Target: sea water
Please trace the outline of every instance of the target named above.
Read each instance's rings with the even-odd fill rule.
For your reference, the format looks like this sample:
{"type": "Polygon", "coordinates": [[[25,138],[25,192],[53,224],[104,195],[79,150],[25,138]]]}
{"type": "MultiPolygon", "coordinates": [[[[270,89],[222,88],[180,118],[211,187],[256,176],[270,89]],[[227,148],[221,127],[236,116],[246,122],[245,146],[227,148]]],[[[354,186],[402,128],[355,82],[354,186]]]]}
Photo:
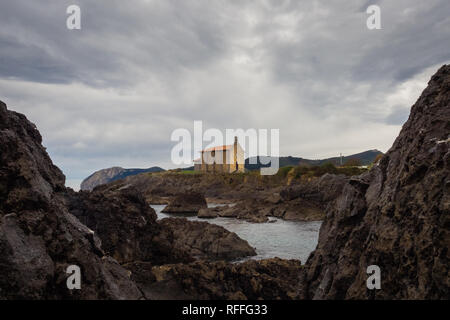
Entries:
{"type": "MultiPolygon", "coordinates": [[[[233,218],[227,218],[199,219],[196,215],[178,214],[167,214],[160,212],[166,205],[150,205],[156,212],[159,219],[170,217],[184,217],[191,221],[204,221],[221,226],[232,232],[236,233],[240,237],[248,242],[257,251],[257,256],[250,259],[262,259],[278,257],[285,259],[299,259],[304,265],[310,253],[315,249],[318,242],[318,236],[321,222],[310,222],[288,221],[271,217],[270,222],[264,223],[251,223],[244,220],[233,218]]],[[[218,206],[209,203],[209,207],[218,206]]]]}

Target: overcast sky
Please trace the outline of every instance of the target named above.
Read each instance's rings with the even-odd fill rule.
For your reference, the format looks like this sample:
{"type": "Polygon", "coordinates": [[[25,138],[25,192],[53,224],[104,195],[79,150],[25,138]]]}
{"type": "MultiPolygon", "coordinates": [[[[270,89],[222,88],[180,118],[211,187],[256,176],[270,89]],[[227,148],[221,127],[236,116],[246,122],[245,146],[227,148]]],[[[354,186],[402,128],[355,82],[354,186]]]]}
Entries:
{"type": "Polygon", "coordinates": [[[193,129],[193,120],[202,120],[205,128],[280,129],[280,154],[310,158],[323,158],[373,149],[388,150],[408,116],[410,108],[439,66],[450,61],[450,0],[343,1],[245,0],[159,0],[96,1],[34,0],[0,0],[0,97],[10,109],[23,113],[38,126],[50,156],[66,175],[68,185],[77,188],[81,180],[96,170],[113,166],[132,167],[148,167],[156,165],[171,169],[170,151],[175,144],[169,140],[175,128],[193,129]],[[81,7],[81,30],[68,30],[66,8],[73,3],[81,7]],[[381,7],[381,30],[368,30],[366,9],[372,3],[381,7]]]}

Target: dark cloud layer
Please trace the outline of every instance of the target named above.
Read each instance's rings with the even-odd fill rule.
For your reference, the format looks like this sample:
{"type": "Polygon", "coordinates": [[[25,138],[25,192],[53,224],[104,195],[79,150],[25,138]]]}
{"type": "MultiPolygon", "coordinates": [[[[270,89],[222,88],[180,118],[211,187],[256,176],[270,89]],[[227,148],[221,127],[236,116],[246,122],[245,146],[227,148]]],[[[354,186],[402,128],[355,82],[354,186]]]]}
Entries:
{"type": "Polygon", "coordinates": [[[384,151],[389,147],[409,113],[409,108],[423,89],[430,75],[442,64],[450,62],[450,2],[446,0],[352,1],[328,1],[260,0],[182,1],[172,0],[92,1],[17,0],[0,2],[0,97],[14,109],[26,113],[40,128],[49,151],[71,180],[80,180],[94,170],[109,166],[146,167],[154,165],[170,166],[171,132],[180,126],[192,130],[193,120],[203,120],[205,127],[228,128],[280,128],[281,153],[316,158],[377,148],[384,151]],[[66,29],[66,7],[78,3],[82,13],[82,29],[77,31],[66,29]],[[368,30],[366,9],[371,3],[381,6],[382,30],[368,30]]]}

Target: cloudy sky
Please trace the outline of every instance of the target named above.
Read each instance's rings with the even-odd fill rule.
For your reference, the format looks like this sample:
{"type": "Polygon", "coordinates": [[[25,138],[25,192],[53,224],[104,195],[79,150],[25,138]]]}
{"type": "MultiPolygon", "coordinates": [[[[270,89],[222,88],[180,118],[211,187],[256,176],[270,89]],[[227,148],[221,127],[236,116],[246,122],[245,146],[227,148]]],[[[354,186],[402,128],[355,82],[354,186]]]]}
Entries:
{"type": "Polygon", "coordinates": [[[0,0],[0,97],[10,109],[23,113],[38,126],[51,157],[67,176],[69,186],[78,187],[81,180],[96,170],[112,166],[133,167],[159,166],[173,168],[169,154],[175,143],[170,141],[171,132],[177,128],[193,129],[193,120],[202,120],[205,128],[280,129],[280,154],[311,158],[322,158],[372,149],[387,151],[407,118],[411,107],[438,66],[450,62],[450,0],[331,1],[258,0],[130,0],[126,1],[0,0]],[[366,8],[373,3],[381,7],[381,30],[368,30],[366,8]],[[81,30],[68,30],[66,8],[74,3],[81,8],[81,30]]]}

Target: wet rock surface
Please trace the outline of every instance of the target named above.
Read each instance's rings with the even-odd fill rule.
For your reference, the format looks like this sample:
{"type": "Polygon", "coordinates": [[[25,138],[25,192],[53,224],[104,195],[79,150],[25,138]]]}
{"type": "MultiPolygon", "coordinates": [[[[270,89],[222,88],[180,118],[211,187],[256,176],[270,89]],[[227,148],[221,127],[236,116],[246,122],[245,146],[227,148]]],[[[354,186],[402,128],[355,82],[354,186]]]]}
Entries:
{"type": "Polygon", "coordinates": [[[104,254],[97,236],[77,219],[68,212],[60,192],[65,190],[64,183],[65,178],[61,171],[53,164],[41,143],[42,139],[35,126],[26,119],[23,115],[7,110],[5,104],[0,101],[0,276],[0,299],[138,299],[143,296],[134,283],[129,278],[129,273],[114,260],[104,254]],[[66,285],[66,268],[72,264],[80,266],[83,277],[83,290],[69,290],[66,285]]]}
{"type": "Polygon", "coordinates": [[[199,218],[208,219],[214,218],[218,217],[218,213],[220,212],[221,208],[217,207],[213,207],[215,208],[204,208],[200,209],[197,215],[199,218]]]}
{"type": "Polygon", "coordinates": [[[118,188],[114,186],[105,185],[96,188],[93,192],[72,193],[68,198],[68,205],[70,212],[95,232],[101,240],[106,253],[110,255],[122,264],[134,261],[146,261],[155,265],[190,262],[199,259],[216,260],[220,259],[229,260],[255,255],[254,249],[249,246],[247,242],[236,235],[221,227],[206,223],[194,222],[183,219],[174,218],[157,221],[155,211],[147,205],[141,193],[132,186],[118,188]]]}
{"type": "Polygon", "coordinates": [[[220,226],[203,222],[193,222],[186,219],[174,218],[165,218],[160,221],[160,225],[172,231],[174,236],[174,244],[180,251],[189,252],[193,258],[197,259],[216,260],[234,260],[240,258],[257,255],[255,251],[245,240],[238,237],[235,233],[231,232],[220,226]]]}
{"type": "Polygon", "coordinates": [[[223,262],[211,262],[199,261],[189,264],[181,264],[158,266],[154,267],[140,263],[126,266],[133,272],[133,278],[147,299],[197,299],[205,300],[216,299],[238,300],[245,299],[254,300],[258,299],[277,300],[299,299],[299,283],[302,273],[302,267],[299,260],[284,260],[275,258],[257,261],[253,260],[238,264],[231,264],[223,262]]]}
{"type": "Polygon", "coordinates": [[[168,213],[198,213],[200,209],[207,208],[207,203],[205,197],[201,193],[195,192],[188,192],[186,193],[182,193],[175,196],[169,200],[169,204],[161,212],[168,213]]]}
{"type": "Polygon", "coordinates": [[[450,123],[450,65],[442,67],[432,78],[427,87],[412,108],[410,116],[390,150],[370,172],[351,179],[344,187],[342,193],[329,209],[321,228],[318,247],[307,262],[305,282],[307,288],[305,298],[328,299],[450,299],[449,265],[450,229],[450,158],[449,145],[450,123]],[[366,270],[369,265],[378,265],[381,271],[381,290],[368,290],[366,286],[367,275],[366,270]]]}
{"type": "Polygon", "coordinates": [[[126,263],[137,260],[142,261],[148,261],[154,264],[185,262],[193,261],[189,253],[179,250],[173,246],[174,236],[171,231],[160,226],[156,220],[156,212],[147,205],[140,192],[131,186],[118,188],[113,186],[104,185],[98,187],[92,192],[66,192],[66,203],[70,212],[84,224],[94,231],[101,240],[104,251],[121,263],[126,263]]]}

